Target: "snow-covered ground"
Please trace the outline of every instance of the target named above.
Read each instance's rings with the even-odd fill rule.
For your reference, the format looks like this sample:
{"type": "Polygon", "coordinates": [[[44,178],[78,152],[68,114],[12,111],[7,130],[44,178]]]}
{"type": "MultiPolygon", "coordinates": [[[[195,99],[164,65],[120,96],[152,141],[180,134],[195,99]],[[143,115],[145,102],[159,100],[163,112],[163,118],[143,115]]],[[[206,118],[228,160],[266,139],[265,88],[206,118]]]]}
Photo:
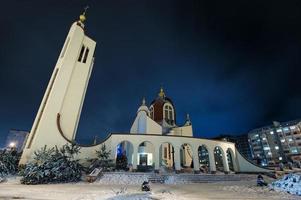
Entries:
{"type": "Polygon", "coordinates": [[[283,178],[277,181],[273,182],[270,186],[270,188],[275,190],[277,191],[281,191],[301,196],[301,175],[299,174],[289,174],[284,176],[283,177],[283,178]]]}
{"type": "MultiPolygon", "coordinates": [[[[283,192],[279,192],[271,190],[267,187],[256,187],[256,177],[254,174],[254,179],[250,180],[208,183],[186,184],[177,184],[173,185],[167,184],[151,184],[152,192],[141,192],[140,185],[119,184],[102,184],[100,180],[93,183],[80,182],[73,184],[59,184],[37,185],[23,185],[19,183],[20,177],[10,177],[7,182],[0,184],[0,200],[18,199],[35,200],[100,200],[194,200],[198,199],[202,200],[213,199],[229,199],[227,200],[241,199],[280,200],[284,199],[301,200],[301,197],[283,192]]],[[[272,180],[266,178],[269,182],[272,180]]]]}

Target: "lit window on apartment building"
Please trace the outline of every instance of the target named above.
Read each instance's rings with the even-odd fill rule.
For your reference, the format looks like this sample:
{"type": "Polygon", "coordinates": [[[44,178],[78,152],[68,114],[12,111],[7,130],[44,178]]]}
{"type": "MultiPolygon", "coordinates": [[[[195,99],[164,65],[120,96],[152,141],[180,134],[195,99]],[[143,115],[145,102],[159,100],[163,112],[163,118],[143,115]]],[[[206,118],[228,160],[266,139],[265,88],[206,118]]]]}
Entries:
{"type": "Polygon", "coordinates": [[[298,153],[298,151],[296,147],[292,147],[291,149],[291,153],[298,153]]]}
{"type": "Polygon", "coordinates": [[[283,131],[280,129],[275,130],[279,133],[281,133],[283,131]]]}
{"type": "Polygon", "coordinates": [[[285,139],[281,139],[281,142],[284,143],[285,141],[285,139]]]}
{"type": "Polygon", "coordinates": [[[273,135],[274,133],[274,131],[270,131],[270,134],[273,135]]]}
{"type": "Polygon", "coordinates": [[[279,160],[282,160],[282,157],[279,157],[279,160]]]}
{"type": "Polygon", "coordinates": [[[275,146],[275,149],[278,150],[279,148],[279,146],[275,146]]]}
{"type": "Polygon", "coordinates": [[[285,131],[289,131],[289,129],[290,128],[286,127],[282,129],[285,131]]]}
{"type": "Polygon", "coordinates": [[[262,149],[266,150],[270,150],[270,147],[265,147],[262,149]]]}

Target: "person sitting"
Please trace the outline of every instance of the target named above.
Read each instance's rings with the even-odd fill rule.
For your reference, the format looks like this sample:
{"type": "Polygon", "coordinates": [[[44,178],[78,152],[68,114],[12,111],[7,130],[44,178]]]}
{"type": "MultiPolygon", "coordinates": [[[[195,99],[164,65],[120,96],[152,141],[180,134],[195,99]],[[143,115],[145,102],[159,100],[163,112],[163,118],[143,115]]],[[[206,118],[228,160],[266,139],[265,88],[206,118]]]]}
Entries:
{"type": "Polygon", "coordinates": [[[268,185],[264,180],[262,175],[260,173],[257,177],[257,186],[267,186],[268,185]]]}
{"type": "Polygon", "coordinates": [[[144,181],[141,186],[141,190],[144,191],[150,191],[150,186],[148,181],[144,181]]]}

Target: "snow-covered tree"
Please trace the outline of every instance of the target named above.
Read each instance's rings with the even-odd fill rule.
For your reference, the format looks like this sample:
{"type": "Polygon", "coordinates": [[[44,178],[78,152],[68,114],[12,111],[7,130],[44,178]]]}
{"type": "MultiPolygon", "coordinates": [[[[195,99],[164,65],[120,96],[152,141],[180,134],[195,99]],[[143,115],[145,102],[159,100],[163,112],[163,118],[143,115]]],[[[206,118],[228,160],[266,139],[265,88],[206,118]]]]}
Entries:
{"type": "Polygon", "coordinates": [[[79,163],[78,160],[74,159],[74,156],[79,153],[80,149],[76,144],[65,144],[62,148],[58,149],[57,147],[53,148],[49,148],[45,147],[39,150],[34,153],[34,160],[26,165],[24,170],[22,180],[21,178],[21,183],[26,184],[38,184],[53,183],[72,182],[76,182],[80,180],[82,172],[82,167],[79,163]]]}
{"type": "Polygon", "coordinates": [[[103,144],[99,150],[96,150],[96,152],[97,158],[95,159],[90,160],[91,164],[89,168],[89,172],[93,171],[93,169],[98,168],[102,168],[103,171],[109,171],[114,165],[112,158],[111,160],[110,157],[111,151],[109,150],[107,150],[107,148],[105,144],[103,144]]]}
{"type": "Polygon", "coordinates": [[[0,151],[0,177],[4,177],[9,174],[16,174],[18,170],[18,163],[20,158],[20,154],[16,151],[17,150],[13,148],[9,150],[4,150],[0,151]]]}

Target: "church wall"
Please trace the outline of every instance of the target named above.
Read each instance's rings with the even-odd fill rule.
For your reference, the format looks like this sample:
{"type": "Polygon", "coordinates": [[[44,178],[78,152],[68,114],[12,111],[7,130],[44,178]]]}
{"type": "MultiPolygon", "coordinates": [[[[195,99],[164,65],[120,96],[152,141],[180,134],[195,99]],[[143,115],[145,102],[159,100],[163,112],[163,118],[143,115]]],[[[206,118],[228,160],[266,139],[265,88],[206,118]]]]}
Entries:
{"type": "Polygon", "coordinates": [[[151,118],[147,117],[147,133],[151,134],[155,134],[162,135],[162,127],[154,121],[151,118]]]}
{"type": "MultiPolygon", "coordinates": [[[[225,166],[225,170],[229,171],[226,154],[227,149],[231,149],[233,153],[234,163],[236,171],[241,172],[269,172],[270,170],[258,167],[250,163],[243,158],[237,151],[234,144],[229,142],[209,140],[205,139],[183,137],[163,136],[150,135],[128,134],[112,134],[109,139],[105,142],[112,152],[111,157],[115,158],[117,144],[125,140],[131,141],[133,145],[134,151],[134,156],[133,163],[134,169],[137,164],[137,158],[139,145],[141,142],[148,141],[154,146],[153,162],[155,163],[156,169],[159,169],[160,164],[159,153],[163,153],[164,143],[168,143],[172,144],[175,150],[174,158],[176,170],[181,170],[180,161],[180,149],[183,144],[189,144],[191,147],[191,153],[193,158],[194,164],[194,170],[199,170],[198,147],[202,145],[205,145],[209,153],[210,167],[211,171],[215,171],[215,165],[214,156],[213,152],[215,147],[220,147],[223,153],[223,161],[225,166]],[[159,149],[162,144],[162,152],[159,152],[159,149]]],[[[82,148],[80,158],[84,158],[96,156],[95,150],[100,148],[102,144],[92,147],[88,147],[82,148]]]]}
{"type": "Polygon", "coordinates": [[[255,164],[250,163],[250,161],[246,160],[237,150],[236,148],[236,155],[235,159],[237,160],[239,164],[239,168],[238,171],[241,172],[269,172],[272,170],[264,170],[262,167],[254,165],[255,164]]]}
{"type": "Polygon", "coordinates": [[[185,126],[172,128],[172,130],[170,134],[171,135],[184,136],[188,136],[192,137],[193,136],[193,132],[191,124],[190,126],[185,126]]]}
{"type": "Polygon", "coordinates": [[[162,134],[162,127],[154,121],[149,117],[147,116],[146,112],[142,111],[140,111],[137,115],[133,124],[130,130],[130,133],[133,133],[138,134],[136,133],[145,134],[162,134]]]}

